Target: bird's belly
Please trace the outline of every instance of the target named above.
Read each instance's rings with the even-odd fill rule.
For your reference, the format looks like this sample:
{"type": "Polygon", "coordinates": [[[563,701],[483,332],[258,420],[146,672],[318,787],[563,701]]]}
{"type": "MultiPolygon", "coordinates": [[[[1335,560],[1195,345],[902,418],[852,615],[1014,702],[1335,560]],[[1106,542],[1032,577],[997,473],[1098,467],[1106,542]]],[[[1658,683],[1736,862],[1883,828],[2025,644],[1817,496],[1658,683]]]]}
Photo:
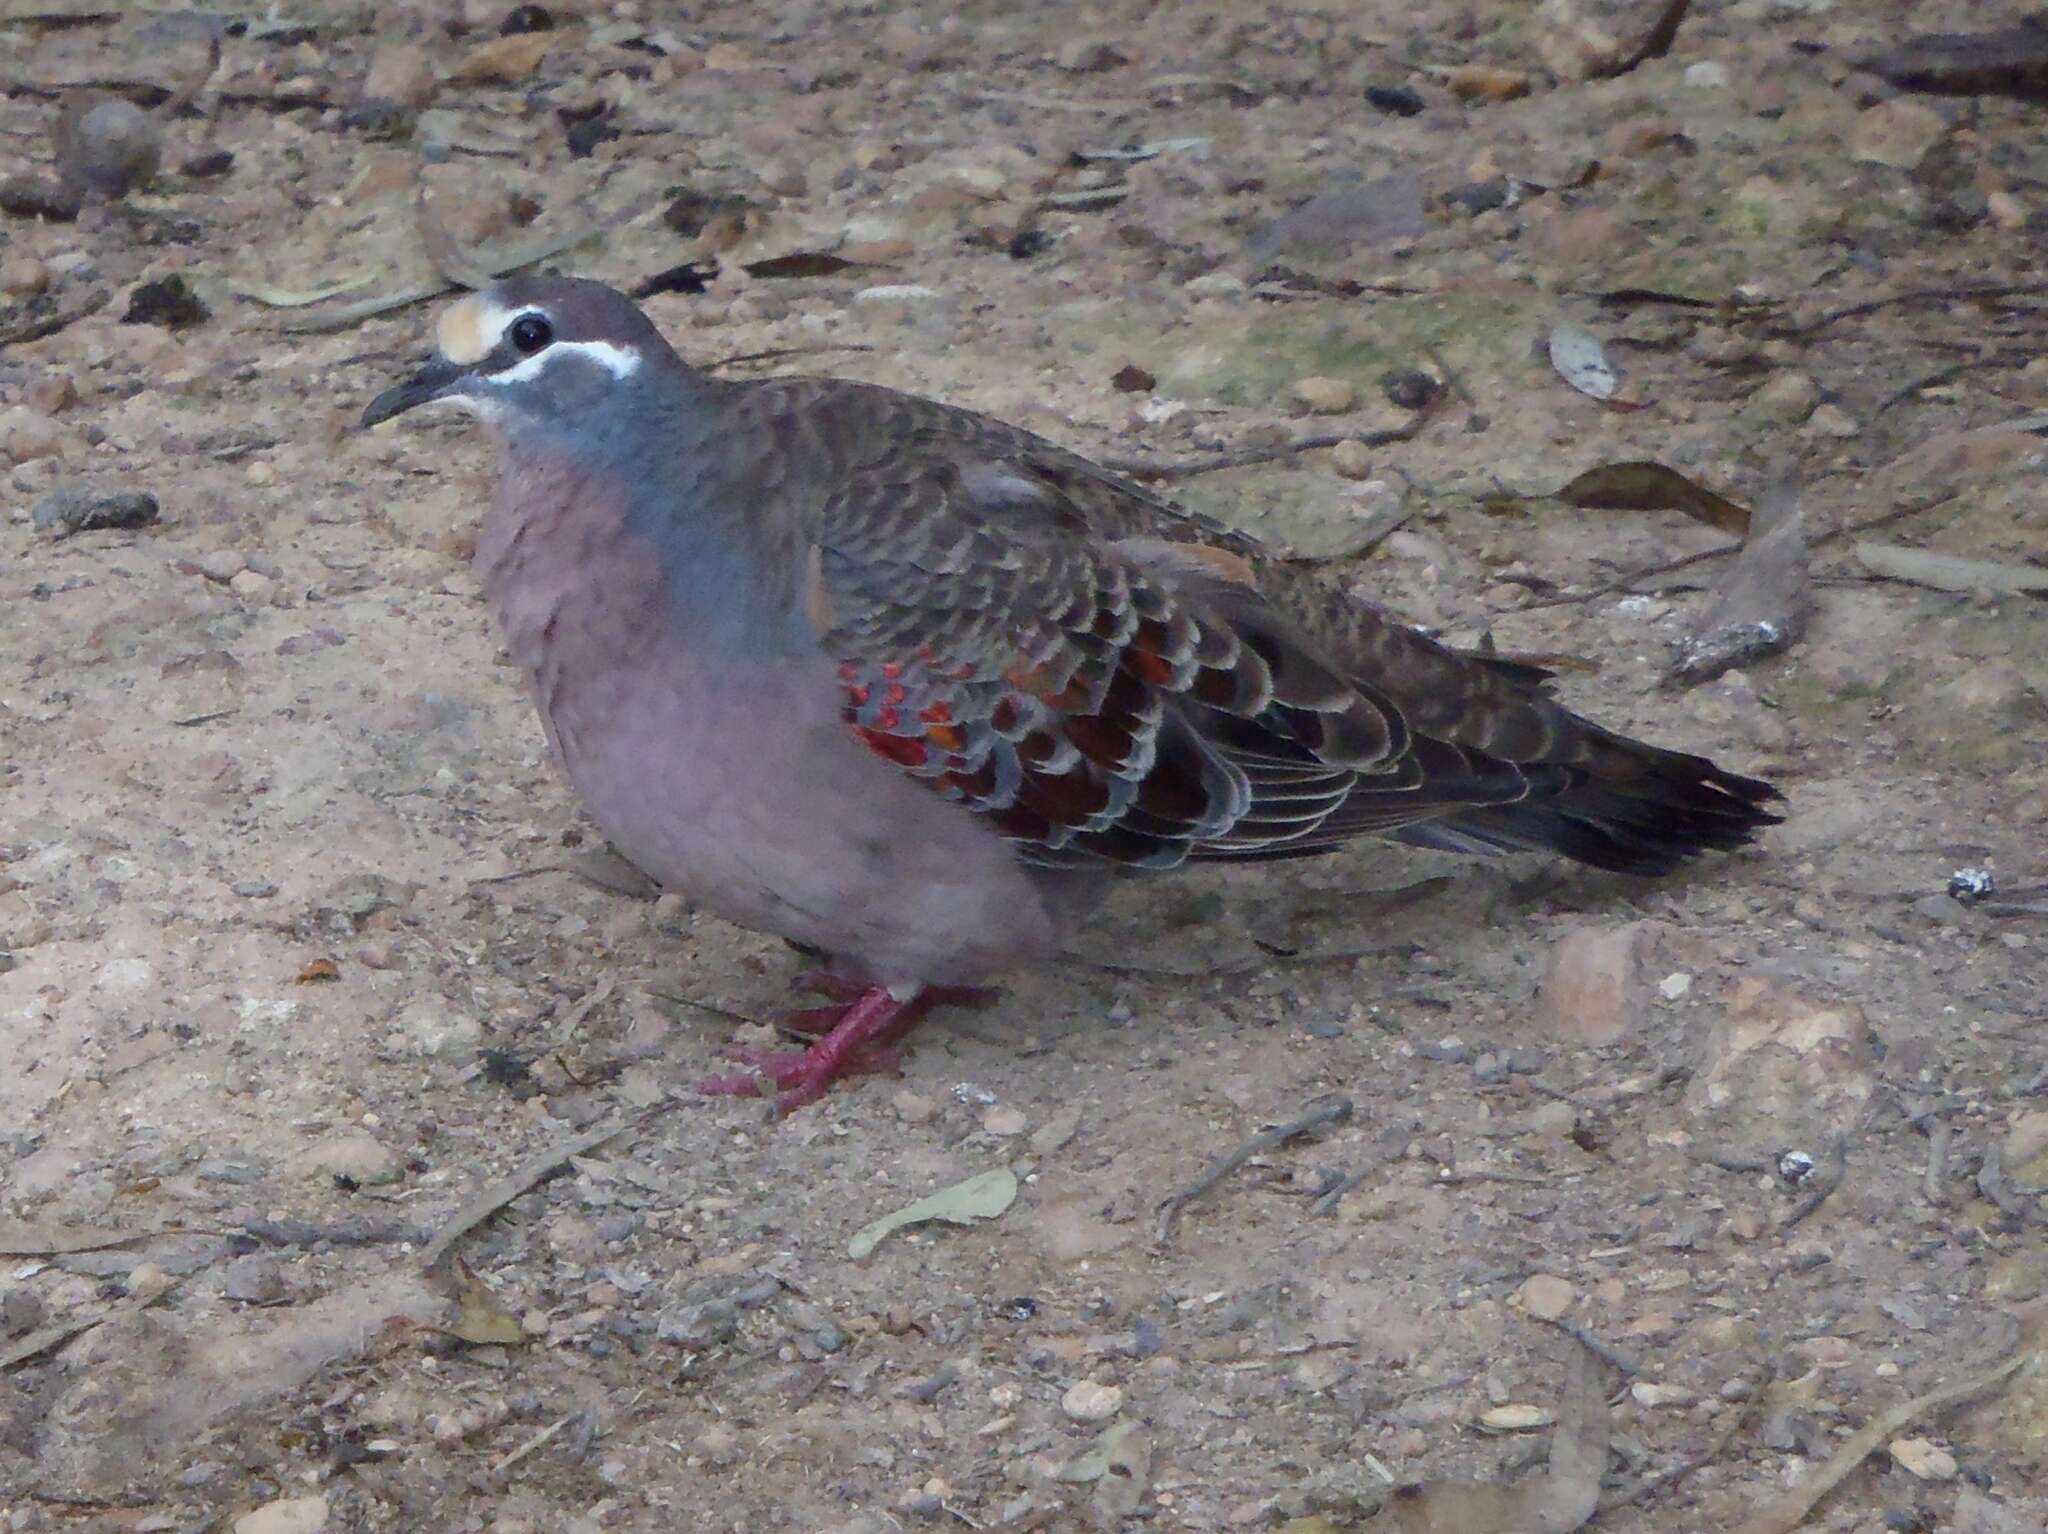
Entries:
{"type": "Polygon", "coordinates": [[[815,657],[722,666],[714,681],[682,665],[593,691],[558,671],[544,715],[566,774],[593,817],[622,853],[665,886],[742,925],[816,945],[878,982],[968,983],[1051,953],[1065,934],[1058,887],[1033,877],[987,826],[859,746],[838,718],[831,672],[815,657]]]}

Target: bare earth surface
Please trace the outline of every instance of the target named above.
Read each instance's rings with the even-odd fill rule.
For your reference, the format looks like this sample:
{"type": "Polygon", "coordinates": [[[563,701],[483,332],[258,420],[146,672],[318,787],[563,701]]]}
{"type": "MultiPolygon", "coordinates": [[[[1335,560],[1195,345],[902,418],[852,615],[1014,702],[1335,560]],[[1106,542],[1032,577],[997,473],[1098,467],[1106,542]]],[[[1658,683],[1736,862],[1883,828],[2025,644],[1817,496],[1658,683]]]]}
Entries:
{"type": "MultiPolygon", "coordinates": [[[[1605,81],[1585,76],[1653,20],[1648,5],[929,6],[626,4],[501,43],[495,2],[434,6],[431,24],[305,0],[283,19],[234,15],[213,83],[168,123],[155,182],[69,221],[0,218],[0,1527],[4,1529],[444,1531],[1351,1528],[1406,1482],[1539,1483],[1580,1328],[1611,1403],[1602,1530],[1741,1528],[1871,1427],[1876,1441],[1812,1514],[1812,1529],[2024,1534],[2048,1523],[2048,660],[2041,598],[1880,580],[1858,538],[1993,561],[2038,586],[2048,556],[2039,257],[2048,165],[2037,106],[1900,94],[1857,67],[1914,8],[1738,0],[1687,16],[1669,53],[1605,81]],[[1368,844],[1319,864],[1130,886],[1072,964],[920,1031],[899,1079],[863,1078],[786,1121],[689,1092],[729,1041],[768,1042],[799,956],[631,887],[560,783],[467,567],[490,444],[453,420],[356,433],[360,406],[424,354],[433,306],[336,321],[347,305],[436,281],[413,208],[420,175],[458,265],[596,231],[557,264],[627,286],[694,259],[719,265],[708,291],[648,301],[688,357],[871,378],[989,410],[1105,458],[1162,462],[1410,424],[1383,380],[1416,369],[1450,384],[1414,435],[1174,480],[1186,500],[1337,566],[1364,593],[1460,642],[1563,657],[1562,692],[1602,721],[1773,777],[1790,802],[1760,848],[1649,886],[1533,858],[1467,862],[1368,844]],[[1586,468],[1654,459],[1750,507],[1789,485],[1812,541],[1812,620],[1791,649],[1687,690],[1661,680],[1731,562],[1720,553],[1621,591],[1620,577],[1734,541],[1676,511],[1579,509],[1553,493],[1586,468]],[[856,1230],[935,1191],[1008,1168],[1019,1192],[992,1221],[901,1229],[856,1261],[856,1230]],[[155,524],[58,536],[32,513],[59,487],[157,496],[155,524]],[[1562,323],[1603,339],[1629,410],[1575,392],[1541,344],[1562,323]],[[1308,1115],[1313,1131],[1264,1147],[1163,1225],[1160,1203],[1263,1129],[1308,1115]],[[138,285],[178,274],[211,313],[182,329],[128,315],[138,285]],[[2016,1373],[1914,1416],[1900,1407],[2016,1359],[2016,1373]],[[451,1263],[423,1273],[426,1244],[480,1198],[451,1263]],[[1995,892],[1967,904],[1945,893],[1959,868],[1990,869],[1995,892]],[[1327,218],[1281,214],[1350,185],[1327,218]]],[[[200,18],[68,6],[87,20],[0,25],[0,175],[52,175],[58,84],[134,85],[144,106],[205,67],[200,18]]],[[[1526,1527],[1422,1497],[1389,1509],[1401,1528],[1526,1527]]],[[[1954,4],[1940,26],[2008,26],[2022,7],[1954,4]]]]}

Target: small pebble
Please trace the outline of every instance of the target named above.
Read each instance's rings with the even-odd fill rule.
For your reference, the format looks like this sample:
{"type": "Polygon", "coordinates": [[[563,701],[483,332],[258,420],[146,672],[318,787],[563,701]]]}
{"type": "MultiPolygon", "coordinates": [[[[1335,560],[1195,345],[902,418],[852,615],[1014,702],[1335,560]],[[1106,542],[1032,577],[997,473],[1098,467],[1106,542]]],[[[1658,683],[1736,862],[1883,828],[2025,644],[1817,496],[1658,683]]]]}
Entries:
{"type": "Polygon", "coordinates": [[[266,1253],[254,1253],[231,1261],[224,1272],[223,1293],[227,1299],[244,1303],[262,1305],[274,1304],[285,1297],[286,1287],[281,1267],[276,1258],[266,1253]]]}
{"type": "Polygon", "coordinates": [[[1314,414],[1340,414],[1354,409],[1358,398],[1356,386],[1347,380],[1324,376],[1313,376],[1297,380],[1290,391],[1296,402],[1314,414]]]}
{"type": "Polygon", "coordinates": [[[1331,451],[1330,462],[1335,473],[1346,479],[1358,481],[1369,479],[1372,474],[1372,456],[1370,451],[1361,441],[1347,440],[1336,445],[1331,451]]]}
{"type": "Polygon", "coordinates": [[[1007,1137],[1022,1134],[1028,1123],[1025,1113],[1013,1107],[1004,1106],[991,1108],[984,1113],[981,1122],[985,1131],[994,1135],[1007,1137]]]}
{"type": "Polygon", "coordinates": [[[1124,1394],[1120,1387],[1091,1381],[1082,1381],[1071,1387],[1062,1398],[1061,1407],[1067,1417],[1077,1422],[1092,1423],[1107,1421],[1122,1409],[1124,1394]]]}
{"type": "Polygon", "coordinates": [[[1558,1276],[1547,1274],[1535,1274],[1525,1281],[1517,1292],[1517,1298],[1526,1312],[1533,1317],[1546,1321],[1558,1321],[1571,1309],[1577,1298],[1576,1290],[1570,1282],[1558,1276]]]}
{"type": "Polygon", "coordinates": [[[1894,1440],[1889,1446],[1889,1452],[1894,1461],[1922,1481],[1949,1481],[1958,1473],[1958,1463],[1950,1452],[1923,1436],[1894,1440]]]}

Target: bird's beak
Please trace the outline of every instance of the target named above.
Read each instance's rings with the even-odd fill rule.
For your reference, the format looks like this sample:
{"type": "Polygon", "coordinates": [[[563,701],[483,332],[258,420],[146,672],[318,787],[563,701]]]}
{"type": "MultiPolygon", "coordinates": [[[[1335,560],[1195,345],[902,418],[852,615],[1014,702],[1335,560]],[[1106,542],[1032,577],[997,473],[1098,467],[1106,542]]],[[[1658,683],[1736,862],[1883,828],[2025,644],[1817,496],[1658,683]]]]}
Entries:
{"type": "Polygon", "coordinates": [[[457,390],[461,382],[471,374],[471,367],[437,356],[422,368],[409,380],[379,394],[365,409],[360,425],[367,429],[417,406],[446,397],[457,390]]]}

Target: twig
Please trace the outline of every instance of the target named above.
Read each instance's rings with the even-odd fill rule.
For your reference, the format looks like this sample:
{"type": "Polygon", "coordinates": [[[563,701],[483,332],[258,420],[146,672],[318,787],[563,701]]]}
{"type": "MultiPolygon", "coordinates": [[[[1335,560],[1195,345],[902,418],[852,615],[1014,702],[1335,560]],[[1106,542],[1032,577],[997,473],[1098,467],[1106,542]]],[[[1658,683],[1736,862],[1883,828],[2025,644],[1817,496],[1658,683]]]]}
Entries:
{"type": "Polygon", "coordinates": [[[106,1323],[120,1320],[154,1305],[180,1287],[184,1279],[175,1279],[154,1292],[130,1297],[94,1315],[83,1317],[69,1317],[29,1333],[0,1352],[0,1373],[11,1369],[67,1342],[72,1338],[106,1323]]]}
{"type": "Polygon", "coordinates": [[[494,275],[466,254],[431,209],[425,177],[421,175],[416,184],[414,206],[416,224],[422,245],[435,272],[451,287],[457,286],[474,291],[490,286],[494,275]]]}
{"type": "Polygon", "coordinates": [[[1917,1419],[1935,1413],[1999,1384],[2040,1356],[2039,1348],[2023,1348],[1990,1370],[1953,1386],[1923,1395],[1880,1412],[1853,1435],[1807,1482],[1771,1502],[1742,1523],[1733,1534],[1788,1534],[1806,1520],[1815,1506],[1872,1453],[1917,1419]]]}
{"type": "Polygon", "coordinates": [[[2029,1202],[2007,1182],[2003,1174],[2001,1144],[1993,1139],[1984,1151],[1976,1183],[1979,1192],[2005,1215],[2016,1220],[2024,1220],[2030,1211],[2029,1202]]]}
{"type": "MultiPolygon", "coordinates": [[[[1675,572],[1706,561],[1737,554],[1744,544],[1736,542],[1722,547],[1697,552],[1663,564],[1642,568],[1619,577],[1591,591],[1529,603],[1515,610],[1523,612],[1552,607],[1583,604],[1628,589],[1639,581],[1675,572]]],[[[1923,502],[1918,502],[1818,534],[1810,540],[1810,547],[1817,547],[1931,510],[1956,498],[1958,492],[1950,491],[1923,502]]]]}
{"type": "Polygon", "coordinates": [[[749,363],[776,360],[792,356],[850,352],[870,352],[875,349],[872,345],[861,343],[837,343],[774,348],[759,351],[729,355],[703,364],[703,370],[710,371],[749,363]]]}
{"type": "Polygon", "coordinates": [[[1992,284],[1907,290],[1883,297],[1844,306],[1828,311],[1806,325],[1783,327],[1774,333],[1784,337],[1806,337],[1842,320],[1867,315],[1888,307],[1926,303],[1976,301],[2025,296],[2038,296],[2048,292],[2048,283],[1992,284]]]}
{"type": "Polygon", "coordinates": [[[496,1213],[499,1209],[549,1177],[567,1161],[642,1124],[654,1111],[667,1105],[665,1100],[637,1113],[617,1117],[592,1130],[588,1130],[564,1140],[533,1157],[471,1199],[442,1228],[421,1252],[422,1267],[429,1271],[439,1267],[462,1237],[496,1213]]]}
{"type": "Polygon", "coordinates": [[[1340,1094],[1318,1100],[1299,1117],[1263,1130],[1211,1163],[1195,1181],[1172,1194],[1159,1207],[1158,1241],[1170,1241],[1174,1223],[1183,1208],[1207,1194],[1253,1157],[1276,1149],[1302,1133],[1317,1133],[1349,1121],[1355,1109],[1351,1099],[1340,1094]]]}
{"type": "Polygon", "coordinates": [[[1731,1413],[1728,1421],[1707,1447],[1666,1470],[1644,1476],[1628,1486],[1618,1489],[1601,1500],[1592,1516],[1596,1519],[1609,1512],[1638,1503],[1719,1459],[1725,1454],[1757,1408],[1757,1398],[1743,1404],[1731,1413]]]}
{"type": "Polygon", "coordinates": [[[522,1444],[505,1455],[491,1467],[488,1473],[494,1477],[503,1475],[520,1462],[536,1452],[587,1413],[580,1412],[570,1414],[542,1429],[522,1444]]]}
{"type": "Polygon", "coordinates": [[[59,311],[41,319],[25,321],[0,331],[0,347],[46,338],[95,313],[107,305],[111,297],[110,291],[102,290],[91,295],[73,309],[59,311]]]}
{"type": "Polygon", "coordinates": [[[1321,433],[1276,446],[1234,450],[1199,458],[1166,463],[1142,459],[1105,459],[1102,467],[1141,481],[1175,480],[1290,458],[1304,452],[1330,448],[1351,440],[1370,447],[1412,440],[1435,414],[1438,403],[1446,396],[1441,392],[1400,427],[1365,433],[1321,433]]]}
{"type": "Polygon", "coordinates": [[[1946,1183],[1948,1160],[1953,1137],[1953,1127],[1938,1118],[1930,1124],[1928,1131],[1928,1158],[1922,1185],[1924,1195],[1929,1203],[1937,1207],[1945,1206],[1947,1199],[1946,1183]]]}
{"type": "Polygon", "coordinates": [[[1641,1374],[1640,1366],[1602,1342],[1581,1326],[1562,1319],[1545,1316],[1530,1317],[1558,1329],[1574,1339],[1578,1344],[1626,1377],[1633,1378],[1641,1374]]]}
{"type": "Polygon", "coordinates": [[[1327,1217],[1334,1214],[1345,1196],[1389,1165],[1387,1158],[1382,1158],[1348,1172],[1310,1204],[1310,1215],[1317,1217],[1327,1217]]]}
{"type": "MultiPolygon", "coordinates": [[[[338,331],[369,319],[438,297],[455,286],[437,274],[433,279],[324,312],[288,319],[280,323],[279,330],[293,333],[338,331]]],[[[561,253],[603,233],[593,225],[566,236],[557,236],[495,257],[478,252],[476,258],[495,278],[561,253]]]]}
{"type": "Polygon", "coordinates": [[[1813,1179],[1813,1185],[1801,1200],[1786,1216],[1780,1226],[1780,1232],[1790,1231],[1818,1210],[1841,1184],[1846,1170],[1846,1137],[1838,1132],[1831,1145],[1826,1164],[1813,1179]]]}
{"type": "Polygon", "coordinates": [[[329,1224],[293,1219],[248,1221],[239,1228],[248,1235],[273,1246],[311,1246],[324,1242],[337,1246],[365,1246],[419,1242],[431,1239],[429,1230],[395,1221],[357,1220],[329,1224]]]}

